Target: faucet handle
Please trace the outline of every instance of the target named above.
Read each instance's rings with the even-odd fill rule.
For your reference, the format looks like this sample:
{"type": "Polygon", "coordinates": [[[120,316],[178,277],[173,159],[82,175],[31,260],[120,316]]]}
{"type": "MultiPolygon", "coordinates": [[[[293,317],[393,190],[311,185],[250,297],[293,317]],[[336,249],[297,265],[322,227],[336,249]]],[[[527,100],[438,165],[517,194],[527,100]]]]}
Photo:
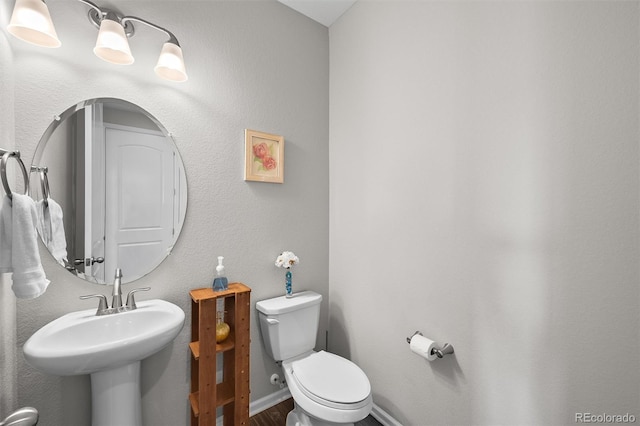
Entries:
{"type": "Polygon", "coordinates": [[[101,315],[106,311],[108,310],[108,304],[106,296],[101,294],[93,294],[89,295],[86,295],[78,297],[83,300],[84,300],[92,298],[100,298],[99,303],[96,315],[101,315]]]}
{"type": "Polygon", "coordinates": [[[148,287],[142,287],[144,288],[139,288],[131,290],[128,294],[126,300],[126,307],[131,310],[133,310],[137,308],[134,296],[135,293],[141,291],[148,291],[152,288],[148,287]]]}

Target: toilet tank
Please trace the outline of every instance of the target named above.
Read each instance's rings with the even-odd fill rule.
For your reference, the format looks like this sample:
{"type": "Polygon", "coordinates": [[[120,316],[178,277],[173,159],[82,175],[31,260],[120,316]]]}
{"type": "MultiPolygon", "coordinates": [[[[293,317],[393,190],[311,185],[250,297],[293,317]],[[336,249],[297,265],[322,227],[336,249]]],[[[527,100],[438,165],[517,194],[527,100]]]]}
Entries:
{"type": "Polygon", "coordinates": [[[265,300],[257,302],[256,307],[258,311],[262,338],[269,355],[276,361],[286,360],[313,350],[315,346],[319,320],[322,295],[311,291],[303,291],[288,298],[284,296],[265,300]]]}

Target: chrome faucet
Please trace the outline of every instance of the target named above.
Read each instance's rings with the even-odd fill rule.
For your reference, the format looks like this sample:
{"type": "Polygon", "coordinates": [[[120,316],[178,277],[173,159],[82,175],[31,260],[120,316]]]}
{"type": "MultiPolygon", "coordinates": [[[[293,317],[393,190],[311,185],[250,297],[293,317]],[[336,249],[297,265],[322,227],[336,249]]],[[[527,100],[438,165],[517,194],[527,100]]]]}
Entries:
{"type": "Polygon", "coordinates": [[[122,308],[121,285],[121,280],[123,275],[121,268],[116,268],[114,285],[113,287],[112,304],[111,308],[113,309],[122,308]]]}
{"type": "Polygon", "coordinates": [[[129,292],[126,299],[126,306],[122,305],[121,280],[123,275],[120,267],[116,269],[112,299],[112,305],[109,309],[107,297],[101,294],[95,294],[83,296],[80,296],[80,299],[99,298],[99,305],[96,314],[98,316],[113,314],[137,309],[135,301],[134,294],[139,291],[147,291],[151,289],[148,287],[134,289],[129,292]]]}

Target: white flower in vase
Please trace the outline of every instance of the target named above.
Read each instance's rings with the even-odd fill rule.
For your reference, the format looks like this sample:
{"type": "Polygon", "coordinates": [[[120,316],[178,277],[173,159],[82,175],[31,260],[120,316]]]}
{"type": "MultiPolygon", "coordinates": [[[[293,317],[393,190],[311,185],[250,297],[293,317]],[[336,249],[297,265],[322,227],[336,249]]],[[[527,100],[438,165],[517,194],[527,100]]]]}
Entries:
{"type": "Polygon", "coordinates": [[[286,297],[292,297],[293,295],[291,277],[292,279],[291,269],[293,266],[299,263],[299,259],[293,252],[289,251],[285,251],[276,258],[275,265],[279,267],[285,268],[287,271],[285,275],[286,281],[285,283],[286,297]]]}
{"type": "Polygon", "coordinates": [[[289,269],[293,266],[299,263],[299,259],[293,252],[289,251],[285,251],[277,257],[275,262],[275,266],[284,268],[289,269]]]}

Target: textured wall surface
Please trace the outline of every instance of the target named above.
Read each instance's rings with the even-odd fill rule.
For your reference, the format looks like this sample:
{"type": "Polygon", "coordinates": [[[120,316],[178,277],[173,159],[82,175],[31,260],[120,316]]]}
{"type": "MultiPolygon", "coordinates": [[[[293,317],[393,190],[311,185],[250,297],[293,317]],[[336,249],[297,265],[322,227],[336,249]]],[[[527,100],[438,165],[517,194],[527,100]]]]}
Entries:
{"type": "MultiPolygon", "coordinates": [[[[189,289],[211,285],[217,256],[224,255],[228,278],[252,286],[252,302],[284,293],[284,271],[273,266],[276,256],[284,250],[293,250],[302,260],[294,272],[294,290],[311,289],[328,295],[328,33],[324,27],[274,1],[247,2],[114,2],[126,14],[139,16],[173,31],[182,45],[190,80],[180,85],[158,79],[152,71],[165,35],[141,26],[130,41],[135,63],[123,68],[103,62],[91,53],[97,33],[86,17],[87,7],[77,2],[48,2],[63,47],[56,50],[39,49],[11,38],[15,72],[15,124],[18,147],[31,159],[40,137],[55,115],[85,98],[114,97],[133,102],[150,112],[172,133],[185,164],[188,183],[188,209],[184,228],[171,256],[147,277],[125,286],[124,290],[149,285],[153,291],[140,295],[140,300],[159,297],[181,306],[190,318],[189,289]],[[244,153],[244,131],[248,128],[285,136],[285,183],[280,185],[243,181],[244,153]]],[[[111,287],[101,287],[80,281],[59,268],[43,249],[43,260],[51,285],[45,294],[34,301],[18,301],[17,332],[19,401],[39,408],[42,426],[89,424],[89,377],[54,377],[39,372],[24,362],[20,349],[25,340],[42,325],[66,312],[93,307],[93,302],[78,300],[79,295],[111,291],[111,287]]],[[[171,346],[142,363],[143,416],[146,424],[174,426],[188,423],[189,353],[190,326],[189,322],[171,346]]],[[[253,401],[278,390],[269,383],[269,375],[280,370],[263,352],[259,330],[252,316],[251,375],[253,401]]],[[[328,315],[325,302],[319,344],[323,348],[328,315]]]]}
{"type": "MultiPolygon", "coordinates": [[[[0,350],[0,420],[5,418],[17,406],[17,377],[16,358],[17,354],[16,341],[16,307],[15,298],[11,290],[11,280],[9,274],[0,274],[0,346],[3,350],[0,350]]],[[[14,101],[13,56],[7,41],[8,34],[0,31],[0,111],[0,147],[7,150],[14,149],[14,120],[13,105],[14,101]]],[[[11,189],[16,188],[14,179],[17,169],[12,161],[8,168],[8,179],[10,179],[11,189]]],[[[5,22],[10,13],[9,5],[0,4],[0,22],[5,22]]],[[[4,197],[4,190],[0,188],[0,196],[4,197]]]]}
{"type": "Polygon", "coordinates": [[[331,72],[330,143],[330,288],[331,310],[329,347],[354,359],[371,377],[376,402],[406,425],[447,424],[574,424],[576,412],[640,415],[639,251],[639,23],[638,2],[422,2],[363,2],[355,4],[330,30],[331,72]],[[454,344],[456,356],[430,363],[411,353],[404,338],[418,330],[440,342],[454,344]],[[616,348],[615,356],[605,348],[616,348]]]}

